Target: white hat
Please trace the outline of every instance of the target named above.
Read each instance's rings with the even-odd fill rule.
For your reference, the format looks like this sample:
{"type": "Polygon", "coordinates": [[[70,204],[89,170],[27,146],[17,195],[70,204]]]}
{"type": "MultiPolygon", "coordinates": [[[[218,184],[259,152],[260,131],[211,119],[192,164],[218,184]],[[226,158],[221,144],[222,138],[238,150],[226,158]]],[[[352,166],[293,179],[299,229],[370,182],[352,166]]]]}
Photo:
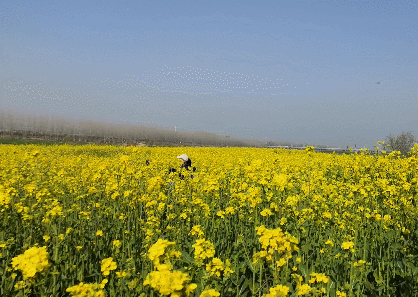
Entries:
{"type": "Polygon", "coordinates": [[[184,161],[188,161],[189,158],[188,157],[186,154],[182,154],[182,155],[176,157],[179,159],[183,160],[184,161]]]}

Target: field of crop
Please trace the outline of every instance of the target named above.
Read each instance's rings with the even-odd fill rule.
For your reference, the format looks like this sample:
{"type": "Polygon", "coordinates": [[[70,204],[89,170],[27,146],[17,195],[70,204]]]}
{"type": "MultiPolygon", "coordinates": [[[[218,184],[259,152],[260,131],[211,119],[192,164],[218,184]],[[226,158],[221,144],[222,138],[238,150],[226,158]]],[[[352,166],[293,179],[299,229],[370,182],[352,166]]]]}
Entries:
{"type": "Polygon", "coordinates": [[[82,146],[0,145],[0,296],[286,296],[418,296],[418,181],[416,157],[403,158],[395,153],[379,156],[358,154],[338,155],[301,151],[236,148],[149,148],[82,146]],[[197,169],[193,178],[183,169],[183,179],[176,173],[168,173],[169,168],[179,168],[180,162],[176,156],[186,152],[197,169]]]}

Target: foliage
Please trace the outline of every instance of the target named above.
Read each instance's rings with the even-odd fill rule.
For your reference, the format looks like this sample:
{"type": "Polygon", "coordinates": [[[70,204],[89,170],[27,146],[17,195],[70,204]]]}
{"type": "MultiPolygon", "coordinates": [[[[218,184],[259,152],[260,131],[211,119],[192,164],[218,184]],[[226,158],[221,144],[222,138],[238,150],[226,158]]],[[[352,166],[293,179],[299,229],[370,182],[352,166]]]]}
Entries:
{"type": "Polygon", "coordinates": [[[372,155],[366,153],[343,155],[316,153],[312,150],[298,151],[245,148],[154,148],[94,146],[0,145],[0,296],[171,296],[416,296],[418,285],[418,192],[417,159],[414,154],[407,158],[395,153],[372,155]],[[191,157],[197,170],[192,175],[183,170],[184,180],[167,169],[180,166],[177,156],[184,153],[191,157]]]}
{"type": "Polygon", "coordinates": [[[412,133],[413,132],[403,132],[395,136],[391,134],[386,138],[386,143],[390,145],[391,150],[395,151],[399,151],[403,154],[406,155],[414,145],[415,142],[417,141],[412,133]]]}

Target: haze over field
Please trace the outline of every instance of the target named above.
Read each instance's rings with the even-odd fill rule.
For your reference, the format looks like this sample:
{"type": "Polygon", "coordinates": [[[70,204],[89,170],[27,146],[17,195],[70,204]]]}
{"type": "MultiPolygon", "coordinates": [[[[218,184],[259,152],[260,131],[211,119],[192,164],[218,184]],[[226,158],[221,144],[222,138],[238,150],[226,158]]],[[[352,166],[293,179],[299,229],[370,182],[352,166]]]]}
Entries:
{"type": "Polygon", "coordinates": [[[221,1],[32,1],[4,0],[0,6],[0,109],[39,114],[48,114],[121,123],[144,123],[211,132],[223,135],[261,140],[276,140],[342,146],[370,147],[390,134],[418,130],[418,79],[418,1],[408,1],[221,1]]]}

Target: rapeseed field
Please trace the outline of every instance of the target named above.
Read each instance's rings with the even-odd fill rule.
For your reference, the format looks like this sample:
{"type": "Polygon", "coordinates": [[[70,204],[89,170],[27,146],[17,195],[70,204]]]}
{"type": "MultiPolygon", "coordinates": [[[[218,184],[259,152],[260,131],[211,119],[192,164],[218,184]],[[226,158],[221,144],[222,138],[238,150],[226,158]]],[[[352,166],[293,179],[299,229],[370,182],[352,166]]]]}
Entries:
{"type": "Polygon", "coordinates": [[[2,145],[0,151],[0,296],[269,296],[418,296],[418,230],[417,225],[418,159],[414,155],[403,157],[396,153],[376,155],[358,154],[341,155],[316,153],[310,149],[298,151],[245,148],[139,148],[133,147],[2,145]],[[192,159],[196,172],[181,171],[184,178],[179,177],[179,160],[175,157],[184,153],[192,159]],[[170,168],[178,168],[177,172],[168,173],[170,168]]]}

